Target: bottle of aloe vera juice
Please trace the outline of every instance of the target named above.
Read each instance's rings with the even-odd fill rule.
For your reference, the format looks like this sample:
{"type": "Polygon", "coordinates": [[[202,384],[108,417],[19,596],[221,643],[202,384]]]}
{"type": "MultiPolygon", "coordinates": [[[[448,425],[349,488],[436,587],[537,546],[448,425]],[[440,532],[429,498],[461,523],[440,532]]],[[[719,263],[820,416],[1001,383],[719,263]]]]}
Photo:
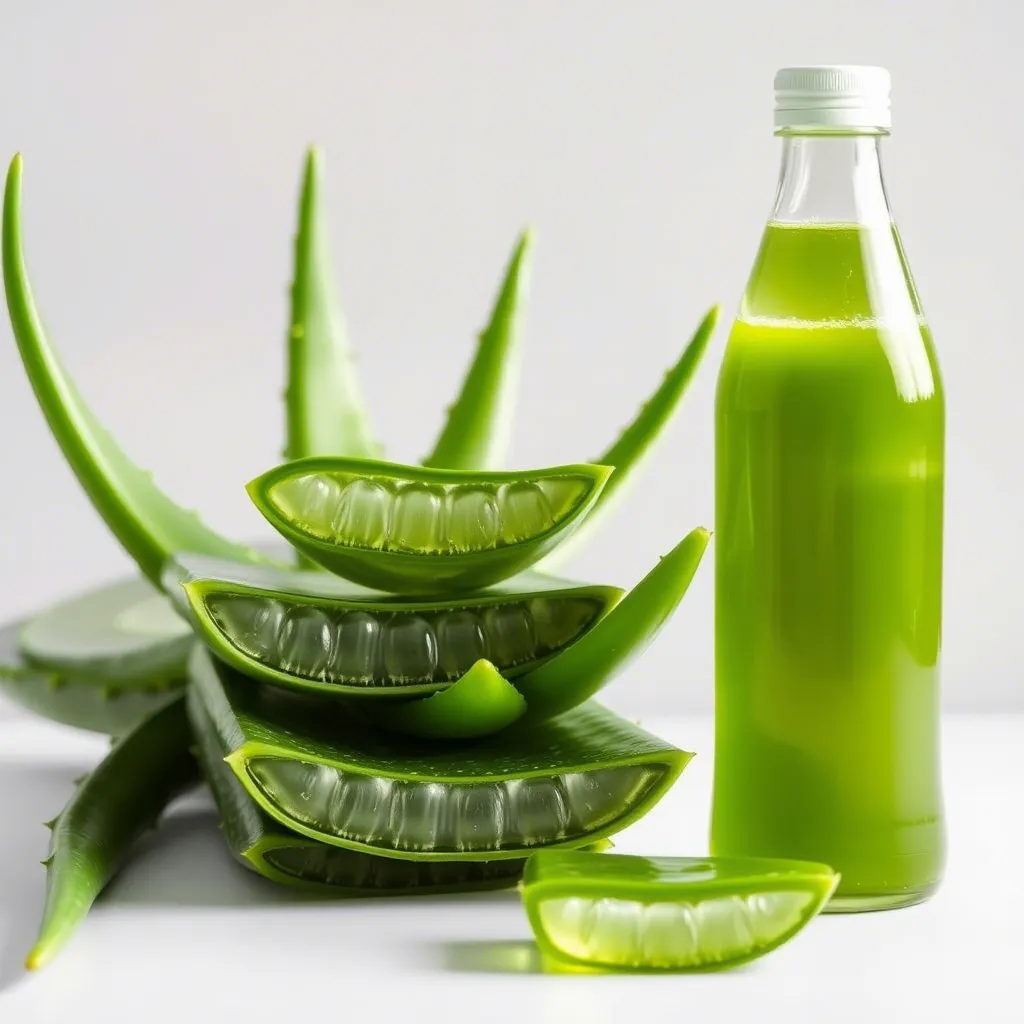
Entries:
{"type": "Polygon", "coordinates": [[[939,685],[943,512],[944,398],[933,344],[888,205],[880,167],[880,144],[890,130],[889,74],[879,67],[784,68],[776,77],[776,134],[782,137],[782,167],[775,203],[724,355],[716,397],[716,741],[711,845],[714,853],[792,857],[828,863],[843,875],[830,909],[847,911],[892,908],[919,902],[936,890],[944,865],[944,832],[939,759],[939,685]]]}

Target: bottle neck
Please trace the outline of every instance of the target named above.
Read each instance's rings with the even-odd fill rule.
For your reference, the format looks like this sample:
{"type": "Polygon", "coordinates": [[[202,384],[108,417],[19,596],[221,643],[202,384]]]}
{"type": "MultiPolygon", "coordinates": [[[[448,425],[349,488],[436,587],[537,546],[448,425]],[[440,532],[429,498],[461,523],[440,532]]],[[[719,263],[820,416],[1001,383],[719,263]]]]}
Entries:
{"type": "Polygon", "coordinates": [[[873,226],[891,223],[891,215],[882,175],[879,146],[881,134],[813,134],[784,134],[780,179],[770,220],[792,224],[807,223],[860,224],[873,226]]]}

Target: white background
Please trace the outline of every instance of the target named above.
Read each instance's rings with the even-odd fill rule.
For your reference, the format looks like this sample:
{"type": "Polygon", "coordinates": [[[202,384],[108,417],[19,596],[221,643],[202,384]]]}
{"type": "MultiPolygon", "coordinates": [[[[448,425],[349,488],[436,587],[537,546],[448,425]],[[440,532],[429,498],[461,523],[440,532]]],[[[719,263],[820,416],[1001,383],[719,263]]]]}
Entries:
{"type": "MultiPolygon", "coordinates": [[[[241,485],[279,459],[286,296],[297,184],[304,145],[315,139],[327,148],[330,206],[340,285],[370,404],[391,458],[414,461],[428,450],[488,310],[515,233],[531,221],[539,235],[514,465],[576,461],[598,453],[660,379],[707,306],[719,299],[729,316],[738,300],[774,190],[778,153],[771,131],[771,75],[787,63],[882,63],[894,74],[895,135],[886,146],[887,176],[896,215],[939,347],[949,405],[945,695],[948,708],[1024,707],[1018,683],[1024,640],[1018,621],[1024,490],[1019,396],[1023,138],[1019,132],[1024,14],[1015,0],[864,0],[860,2],[527,0],[491,2],[177,0],[174,4],[0,0],[0,158],[23,151],[27,253],[43,315],[85,394],[125,446],[170,492],[225,532],[250,538],[264,530],[241,485]]],[[[128,570],[128,563],[82,497],[34,405],[5,322],[0,327],[0,620],[128,570]]],[[[712,402],[725,330],[721,329],[681,413],[638,490],[572,568],[575,573],[629,586],[693,525],[712,522],[712,402]]],[[[711,707],[711,557],[686,602],[642,664],[615,687],[620,705],[672,711],[711,707]]]]}

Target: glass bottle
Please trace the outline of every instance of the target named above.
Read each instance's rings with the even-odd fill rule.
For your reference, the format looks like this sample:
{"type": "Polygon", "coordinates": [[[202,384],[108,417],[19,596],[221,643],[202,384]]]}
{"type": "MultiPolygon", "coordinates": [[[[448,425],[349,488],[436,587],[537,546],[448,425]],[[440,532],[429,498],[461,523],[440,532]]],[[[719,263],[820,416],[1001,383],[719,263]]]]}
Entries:
{"type": "Polygon", "coordinates": [[[908,905],[927,898],[940,882],[945,856],[939,749],[939,671],[943,534],[944,396],[933,344],[889,208],[880,165],[879,144],[890,130],[889,75],[882,67],[785,68],[776,75],[776,134],[782,137],[782,167],[776,198],[723,358],[716,395],[716,740],[711,844],[713,853],[774,855],[826,862],[843,874],[830,910],[870,910],[908,905]]]}

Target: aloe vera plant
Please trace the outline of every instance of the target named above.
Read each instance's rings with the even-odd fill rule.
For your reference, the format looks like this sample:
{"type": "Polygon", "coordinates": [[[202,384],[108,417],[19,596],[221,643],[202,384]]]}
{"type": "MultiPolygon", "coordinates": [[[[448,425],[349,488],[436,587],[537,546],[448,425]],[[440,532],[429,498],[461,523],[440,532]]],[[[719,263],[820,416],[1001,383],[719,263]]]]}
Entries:
{"type": "Polygon", "coordinates": [[[170,701],[185,688],[184,674],[149,680],[144,678],[122,679],[80,673],[72,667],[67,669],[47,668],[27,662],[19,650],[18,642],[23,626],[16,623],[0,628],[0,692],[29,711],[52,720],[81,729],[118,736],[126,733],[170,701]]]}
{"type": "Polygon", "coordinates": [[[82,917],[147,819],[196,771],[185,750],[181,665],[193,633],[206,642],[189,654],[188,717],[235,856],[273,880],[340,894],[458,891],[512,884],[533,849],[590,848],[651,809],[691,757],[587,699],[651,639],[683,596],[707,543],[707,531],[695,530],[624,599],[618,588],[578,584],[522,570],[551,563],[631,482],[686,390],[714,327],[713,309],[663,383],[599,463],[499,473],[509,434],[532,249],[531,232],[520,237],[458,396],[431,453],[419,468],[380,461],[333,286],[323,205],[321,156],[308,151],[300,200],[289,320],[285,463],[249,484],[254,502],[289,544],[283,561],[222,537],[167,497],[120,449],[84,403],[46,336],[28,284],[21,232],[21,161],[12,160],[4,196],[2,262],[9,314],[27,375],[55,438],[94,506],[151,583],[164,589],[183,617],[179,624],[153,589],[140,581],[99,590],[0,633],[0,684],[26,705],[57,719],[117,733],[132,729],[74,798],[55,826],[47,910],[32,966],[44,962],[82,917]]]}
{"type": "Polygon", "coordinates": [[[523,728],[515,725],[479,743],[441,744],[375,731],[338,708],[269,688],[257,688],[197,647],[190,661],[192,683],[228,752],[226,760],[243,786],[268,814],[290,829],[326,843],[380,855],[411,859],[487,860],[523,856],[524,851],[543,846],[581,846],[615,833],[645,813],[663,795],[691,757],[593,702],[553,720],[523,728]]]}

